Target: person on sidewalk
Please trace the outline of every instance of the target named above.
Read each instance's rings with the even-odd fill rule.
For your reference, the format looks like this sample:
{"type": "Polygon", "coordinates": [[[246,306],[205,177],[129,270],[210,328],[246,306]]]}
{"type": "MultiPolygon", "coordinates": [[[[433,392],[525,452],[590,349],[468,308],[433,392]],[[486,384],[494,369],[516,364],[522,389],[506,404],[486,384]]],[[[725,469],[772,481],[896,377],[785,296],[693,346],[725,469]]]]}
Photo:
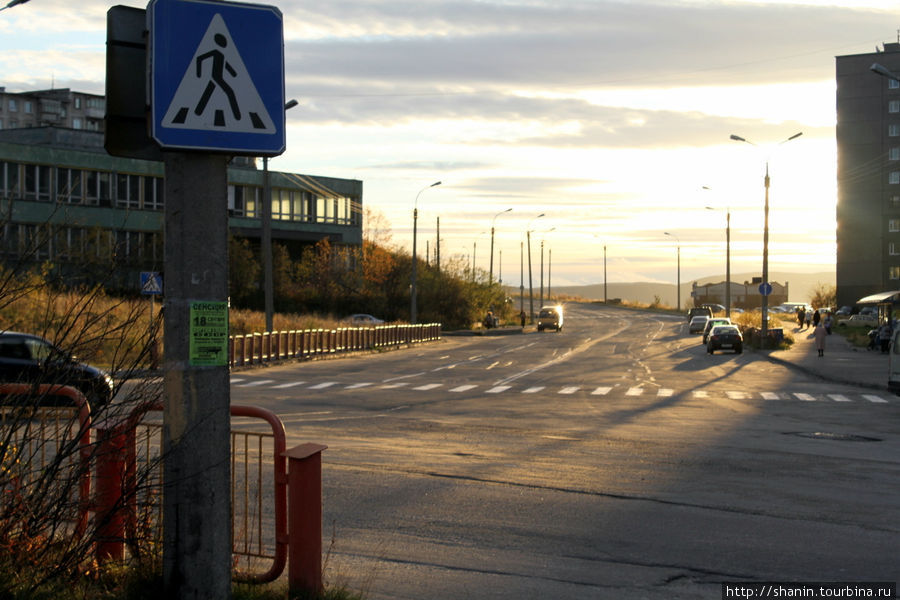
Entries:
{"type": "Polygon", "coordinates": [[[797,309],[797,317],[798,321],[799,329],[803,329],[805,318],[806,313],[805,308],[801,307],[797,309]]]}
{"type": "Polygon", "coordinates": [[[826,336],[827,334],[824,325],[820,323],[816,327],[814,332],[814,336],[815,342],[819,357],[823,357],[824,353],[826,336]]]}
{"type": "Polygon", "coordinates": [[[819,324],[821,320],[821,314],[819,310],[815,308],[813,315],[813,326],[814,328],[818,327],[819,324]]]}

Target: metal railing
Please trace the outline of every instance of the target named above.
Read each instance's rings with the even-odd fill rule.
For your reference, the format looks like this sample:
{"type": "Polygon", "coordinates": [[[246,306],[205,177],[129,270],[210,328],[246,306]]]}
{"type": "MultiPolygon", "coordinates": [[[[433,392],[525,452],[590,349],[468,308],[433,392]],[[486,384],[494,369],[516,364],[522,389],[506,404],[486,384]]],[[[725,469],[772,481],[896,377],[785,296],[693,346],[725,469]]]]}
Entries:
{"type": "Polygon", "coordinates": [[[307,359],[330,354],[361,351],[392,347],[441,339],[441,325],[437,323],[409,325],[404,324],[328,329],[316,329],[255,333],[229,337],[229,367],[236,367],[259,364],[288,359],[307,359]]]}

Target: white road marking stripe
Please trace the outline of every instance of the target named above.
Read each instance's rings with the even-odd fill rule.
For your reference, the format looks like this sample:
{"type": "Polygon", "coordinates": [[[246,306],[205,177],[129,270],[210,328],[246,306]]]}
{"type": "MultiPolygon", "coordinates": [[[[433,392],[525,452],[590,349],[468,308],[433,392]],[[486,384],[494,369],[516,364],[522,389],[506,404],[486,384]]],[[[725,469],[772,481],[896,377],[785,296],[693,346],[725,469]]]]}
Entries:
{"type": "Polygon", "coordinates": [[[408,383],[410,382],[403,382],[399,383],[396,383],[388,384],[380,386],[380,389],[394,389],[404,387],[410,384],[408,383]]]}
{"type": "Polygon", "coordinates": [[[501,385],[500,386],[496,386],[487,390],[486,393],[496,394],[508,390],[512,386],[501,385]]]}
{"type": "Polygon", "coordinates": [[[780,398],[777,393],[771,392],[761,392],[761,396],[762,396],[764,400],[779,400],[780,398]]]}
{"type": "Polygon", "coordinates": [[[531,393],[536,393],[546,388],[544,387],[546,386],[533,386],[535,387],[530,387],[522,391],[522,393],[533,394],[531,393]]]}
{"type": "Polygon", "coordinates": [[[360,383],[353,384],[346,386],[345,390],[346,389],[357,389],[370,386],[373,384],[370,382],[362,382],[360,383]]]}
{"type": "Polygon", "coordinates": [[[245,381],[245,379],[243,378],[231,378],[230,380],[230,384],[236,384],[245,381]]]}
{"type": "Polygon", "coordinates": [[[273,389],[284,389],[298,386],[303,384],[307,382],[303,381],[294,381],[296,382],[292,382],[273,386],[273,389]]]}
{"type": "Polygon", "coordinates": [[[632,387],[627,390],[625,395],[628,396],[638,396],[642,394],[644,390],[640,387],[632,387]]]}
{"type": "Polygon", "coordinates": [[[576,393],[580,388],[580,386],[571,386],[569,387],[565,387],[561,389],[558,393],[561,394],[570,395],[576,393]]]}
{"type": "Polygon", "coordinates": [[[240,384],[239,387],[254,387],[272,383],[276,380],[267,379],[265,380],[258,380],[240,384]]]}
{"type": "Polygon", "coordinates": [[[862,397],[869,401],[875,403],[887,403],[888,401],[878,396],[866,394],[865,393],[862,397]]]}
{"type": "Polygon", "coordinates": [[[798,399],[802,401],[811,402],[817,401],[815,397],[809,394],[803,393],[794,393],[793,395],[798,399]]]}
{"type": "Polygon", "coordinates": [[[665,388],[660,388],[658,391],[657,396],[660,397],[670,397],[674,394],[674,390],[673,389],[665,388]]]}
{"type": "Polygon", "coordinates": [[[696,398],[708,398],[709,396],[707,391],[703,390],[695,390],[692,395],[696,398]]]}
{"type": "Polygon", "coordinates": [[[442,386],[444,384],[437,383],[433,383],[431,384],[427,384],[413,388],[414,390],[421,391],[426,391],[434,389],[442,386]]]}
{"type": "Polygon", "coordinates": [[[477,385],[473,385],[469,384],[470,385],[463,385],[453,388],[448,391],[452,392],[464,392],[473,389],[477,387],[477,385]]]}
{"type": "Polygon", "coordinates": [[[310,387],[309,389],[319,390],[320,389],[325,389],[333,386],[338,385],[338,382],[325,382],[310,387]]]}
{"type": "Polygon", "coordinates": [[[612,387],[607,387],[603,386],[605,387],[599,387],[595,389],[595,390],[590,393],[593,395],[607,395],[612,389],[612,387]]]}
{"type": "Polygon", "coordinates": [[[746,395],[745,392],[739,391],[725,391],[726,395],[729,399],[738,400],[746,399],[746,395]]]}
{"type": "Polygon", "coordinates": [[[851,400],[847,397],[843,395],[839,394],[829,394],[828,396],[832,399],[837,402],[851,402],[851,400]]]}

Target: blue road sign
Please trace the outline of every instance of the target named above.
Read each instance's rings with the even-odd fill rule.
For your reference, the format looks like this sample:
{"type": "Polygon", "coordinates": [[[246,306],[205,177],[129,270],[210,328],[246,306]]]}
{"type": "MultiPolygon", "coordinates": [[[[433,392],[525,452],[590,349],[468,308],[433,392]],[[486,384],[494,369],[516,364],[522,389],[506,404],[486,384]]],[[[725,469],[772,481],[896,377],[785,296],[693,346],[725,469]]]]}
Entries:
{"type": "Polygon", "coordinates": [[[283,20],[281,12],[275,6],[204,0],[152,0],[149,7],[151,90],[151,130],[154,140],[164,149],[216,151],[257,156],[275,156],[285,150],[285,117],[283,20]]]}
{"type": "Polygon", "coordinates": [[[140,272],[141,292],[144,295],[161,295],[163,292],[163,284],[162,275],[157,272],[140,272]]]}
{"type": "Polygon", "coordinates": [[[770,283],[764,282],[759,285],[759,293],[764,296],[768,296],[771,295],[773,289],[770,283]]]}

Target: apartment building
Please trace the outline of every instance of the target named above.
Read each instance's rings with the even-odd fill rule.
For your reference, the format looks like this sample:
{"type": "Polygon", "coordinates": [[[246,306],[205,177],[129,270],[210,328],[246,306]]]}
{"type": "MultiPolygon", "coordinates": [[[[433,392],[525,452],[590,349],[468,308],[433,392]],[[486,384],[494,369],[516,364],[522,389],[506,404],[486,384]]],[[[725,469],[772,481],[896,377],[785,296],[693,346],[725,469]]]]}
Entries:
{"type": "Polygon", "coordinates": [[[839,305],[851,305],[864,296],[900,289],[900,81],[877,75],[871,68],[877,62],[900,77],[900,43],[884,43],[883,48],[872,53],[836,57],[837,157],[837,252],[836,267],[837,301],[839,305]]]}

